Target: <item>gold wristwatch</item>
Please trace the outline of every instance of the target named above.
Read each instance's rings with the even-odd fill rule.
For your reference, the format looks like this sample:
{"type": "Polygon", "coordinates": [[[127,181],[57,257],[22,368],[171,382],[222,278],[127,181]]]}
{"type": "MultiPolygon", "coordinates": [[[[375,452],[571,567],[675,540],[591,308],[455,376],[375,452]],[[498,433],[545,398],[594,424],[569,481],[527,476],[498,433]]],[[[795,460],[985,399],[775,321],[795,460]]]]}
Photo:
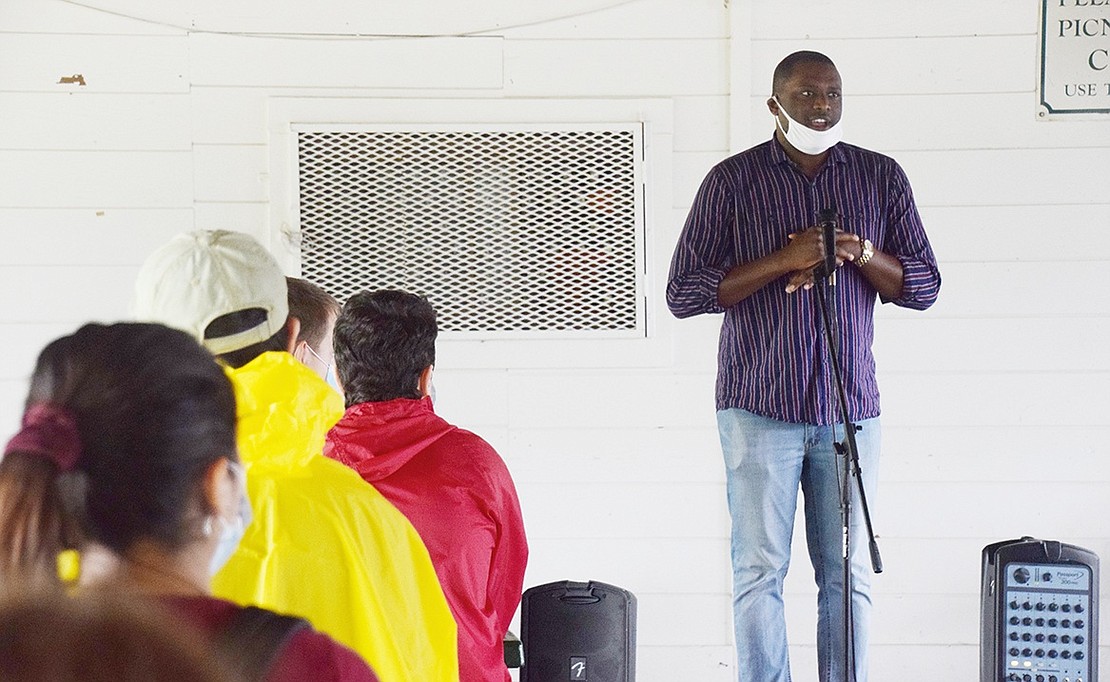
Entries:
{"type": "Polygon", "coordinates": [[[867,264],[874,255],[875,251],[874,246],[869,239],[863,239],[861,243],[861,255],[855,262],[858,267],[861,267],[867,264]]]}

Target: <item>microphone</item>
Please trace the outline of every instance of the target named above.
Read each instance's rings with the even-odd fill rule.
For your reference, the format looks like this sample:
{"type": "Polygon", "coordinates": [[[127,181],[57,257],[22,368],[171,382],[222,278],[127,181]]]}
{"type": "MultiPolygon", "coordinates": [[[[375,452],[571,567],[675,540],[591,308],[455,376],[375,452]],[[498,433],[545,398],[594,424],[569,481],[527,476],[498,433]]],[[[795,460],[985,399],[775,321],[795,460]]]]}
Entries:
{"type": "Polygon", "coordinates": [[[818,224],[822,230],[822,237],[824,252],[824,260],[815,267],[814,273],[817,278],[834,275],[837,266],[836,249],[836,233],[838,226],[838,215],[835,208],[830,207],[820,211],[818,215],[818,224]]]}

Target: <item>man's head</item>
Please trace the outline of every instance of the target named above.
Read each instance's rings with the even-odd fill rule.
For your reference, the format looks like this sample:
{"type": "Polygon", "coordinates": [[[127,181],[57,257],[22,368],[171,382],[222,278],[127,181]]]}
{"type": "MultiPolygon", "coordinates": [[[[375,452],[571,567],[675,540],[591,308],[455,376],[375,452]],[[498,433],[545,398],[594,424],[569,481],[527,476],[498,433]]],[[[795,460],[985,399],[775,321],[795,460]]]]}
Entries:
{"type": "Polygon", "coordinates": [[[275,259],[254,238],[239,232],[199,230],[180,234],[150,255],[141,268],[136,282],[134,316],[139,321],[157,322],[188,332],[215,355],[234,367],[245,364],[264,351],[289,350],[299,325],[289,314],[285,277],[275,259]]]}
{"type": "Polygon", "coordinates": [[[289,314],[300,321],[300,332],[293,351],[295,357],[327,381],[334,371],[333,333],[336,320],[340,311],[340,306],[337,300],[320,287],[303,279],[287,277],[289,314]]]}
{"type": "Polygon", "coordinates": [[[842,85],[840,76],[833,62],[823,54],[811,51],[800,51],[789,55],[781,61],[774,71],[772,87],[772,97],[767,101],[768,109],[778,118],[781,128],[788,131],[791,119],[813,130],[824,131],[831,129],[840,121],[842,113],[841,91],[842,85]],[[789,118],[784,117],[782,109],[789,118]]]}
{"type": "Polygon", "coordinates": [[[335,359],[348,406],[366,402],[379,402],[400,398],[420,398],[428,393],[432,366],[435,362],[436,316],[431,304],[423,297],[401,291],[384,290],[357,294],[346,302],[336,323],[334,335],[335,359]]]}

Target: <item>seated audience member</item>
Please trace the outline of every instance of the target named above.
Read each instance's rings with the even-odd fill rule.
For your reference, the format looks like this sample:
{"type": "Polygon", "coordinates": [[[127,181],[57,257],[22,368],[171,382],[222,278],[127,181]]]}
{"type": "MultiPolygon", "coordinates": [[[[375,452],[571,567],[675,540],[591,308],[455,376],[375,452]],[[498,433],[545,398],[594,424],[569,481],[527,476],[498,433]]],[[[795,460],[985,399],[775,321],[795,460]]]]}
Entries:
{"type": "Polygon", "coordinates": [[[338,301],[320,287],[304,279],[286,277],[288,289],[289,315],[299,320],[300,329],[293,352],[294,356],[321,377],[338,392],[342,392],[336,380],[333,345],[333,330],[340,308],[338,301]]]}
{"type": "MultiPolygon", "coordinates": [[[[90,324],[49,344],[41,353],[33,374],[21,429],[8,443],[0,469],[0,579],[11,592],[25,585],[61,588],[56,561],[59,550],[78,549],[99,559],[82,563],[78,584],[105,594],[140,595],[218,644],[234,624],[258,611],[209,596],[210,579],[234,550],[252,515],[236,450],[236,409],[232,384],[209,354],[184,333],[158,325],[130,323],[107,326],[90,324]]],[[[299,621],[273,616],[273,622],[288,623],[283,639],[271,642],[258,666],[238,657],[249,648],[247,640],[238,637],[225,664],[254,674],[251,679],[365,681],[377,679],[358,655],[299,621]]],[[[91,643],[89,651],[106,655],[108,643],[91,643]]]]}
{"type": "Polygon", "coordinates": [[[30,592],[0,603],[0,680],[7,682],[52,682],[82,680],[113,682],[235,682],[231,673],[223,668],[202,642],[200,635],[185,631],[164,615],[144,604],[86,596],[70,598],[57,594],[30,592]]]}
{"type": "Polygon", "coordinates": [[[137,279],[135,312],[140,319],[158,321],[189,332],[229,367],[239,410],[239,452],[249,472],[248,491],[255,518],[234,555],[213,580],[214,594],[244,604],[253,604],[310,619],[316,627],[362,654],[383,680],[421,682],[457,680],[456,627],[424,545],[408,520],[388,501],[347,468],[322,456],[325,433],[342,414],[342,397],[291,355],[300,322],[288,314],[287,284],[278,264],[262,246],[245,234],[222,231],[197,231],[179,235],[148,258],[137,279]]]}
{"type": "Polygon", "coordinates": [[[348,408],[339,423],[329,432],[325,454],[353,468],[408,516],[425,541],[458,624],[460,679],[464,682],[509,680],[501,643],[520,600],[528,549],[516,490],[504,462],[489,444],[474,434],[451,425],[434,413],[431,391],[437,329],[435,312],[425,298],[396,290],[359,293],[345,303],[334,330],[336,361],[348,408]]]}

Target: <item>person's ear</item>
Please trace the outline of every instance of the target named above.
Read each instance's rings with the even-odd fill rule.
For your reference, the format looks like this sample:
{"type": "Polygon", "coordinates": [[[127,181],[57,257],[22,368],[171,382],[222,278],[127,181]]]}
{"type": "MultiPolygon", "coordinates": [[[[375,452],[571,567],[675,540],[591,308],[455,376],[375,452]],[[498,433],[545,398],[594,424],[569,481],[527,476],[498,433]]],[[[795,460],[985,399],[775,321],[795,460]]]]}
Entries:
{"type": "Polygon", "coordinates": [[[299,341],[297,341],[301,327],[301,323],[299,319],[293,316],[289,316],[286,324],[286,328],[288,336],[286,349],[289,353],[293,354],[299,341]]]}
{"type": "Polygon", "coordinates": [[[229,459],[221,457],[208,466],[202,478],[202,495],[204,506],[203,511],[205,515],[214,515],[223,518],[233,518],[237,511],[238,499],[232,474],[229,468],[229,459]]]}
{"type": "Polygon", "coordinates": [[[294,357],[303,364],[307,364],[307,350],[308,342],[303,340],[298,342],[294,341],[294,347],[291,352],[294,357]]]}
{"type": "Polygon", "coordinates": [[[429,396],[431,390],[434,365],[429,365],[421,371],[418,382],[418,389],[422,397],[423,396],[429,396]]]}
{"type": "Polygon", "coordinates": [[[779,113],[780,108],[777,102],[774,97],[770,97],[766,103],[771,114],[777,117],[779,113]]]}

